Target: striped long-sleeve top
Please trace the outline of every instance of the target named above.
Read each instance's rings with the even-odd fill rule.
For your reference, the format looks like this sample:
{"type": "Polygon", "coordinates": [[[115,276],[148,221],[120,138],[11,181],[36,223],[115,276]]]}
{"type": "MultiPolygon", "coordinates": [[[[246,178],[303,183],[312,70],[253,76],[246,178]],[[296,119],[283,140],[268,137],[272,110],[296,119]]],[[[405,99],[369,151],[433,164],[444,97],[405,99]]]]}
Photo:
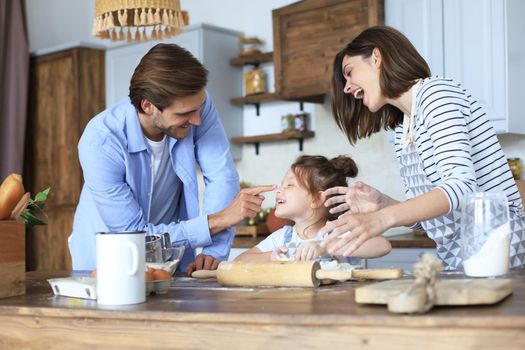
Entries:
{"type": "MultiPolygon", "coordinates": [[[[440,257],[453,268],[459,267],[461,263],[459,251],[459,234],[461,205],[466,193],[477,191],[491,192],[496,191],[503,191],[508,198],[513,234],[511,245],[512,266],[523,265],[525,258],[524,232],[525,220],[521,198],[507,162],[494,130],[480,104],[460,85],[449,79],[431,77],[423,80],[413,88],[413,126],[412,135],[416,152],[412,158],[420,174],[413,174],[414,164],[401,170],[401,174],[405,183],[407,199],[413,198],[435,188],[441,189],[445,194],[449,203],[449,211],[444,217],[428,220],[421,223],[428,235],[436,241],[440,257]]],[[[405,123],[396,128],[395,147],[397,156],[401,163],[404,150],[403,141],[408,130],[406,123],[411,118],[405,118],[405,123]]]]}

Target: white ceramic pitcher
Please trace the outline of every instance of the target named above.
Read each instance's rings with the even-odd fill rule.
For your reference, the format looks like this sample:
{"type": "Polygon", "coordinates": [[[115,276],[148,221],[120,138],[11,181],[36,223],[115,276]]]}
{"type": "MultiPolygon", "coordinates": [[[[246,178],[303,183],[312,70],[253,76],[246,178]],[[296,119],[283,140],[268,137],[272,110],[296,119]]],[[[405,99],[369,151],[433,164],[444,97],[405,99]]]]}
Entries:
{"type": "Polygon", "coordinates": [[[145,291],[145,231],[137,231],[135,232],[102,232],[96,234],[97,268],[97,303],[103,305],[120,305],[135,304],[145,302],[146,298],[145,291]]]}

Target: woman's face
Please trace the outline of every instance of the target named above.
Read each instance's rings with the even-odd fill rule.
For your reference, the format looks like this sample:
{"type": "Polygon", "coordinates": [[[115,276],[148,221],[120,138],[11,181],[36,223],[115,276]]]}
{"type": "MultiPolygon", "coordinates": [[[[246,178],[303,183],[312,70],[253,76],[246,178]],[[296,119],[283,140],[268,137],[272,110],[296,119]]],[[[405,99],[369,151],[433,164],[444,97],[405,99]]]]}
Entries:
{"type": "Polygon", "coordinates": [[[342,63],[342,70],[346,83],[344,89],[344,93],[353,95],[357,99],[362,99],[364,104],[371,112],[375,112],[381,108],[386,102],[381,92],[380,85],[380,57],[379,52],[376,48],[370,57],[366,58],[362,56],[344,56],[342,63]]]}
{"type": "Polygon", "coordinates": [[[307,217],[312,209],[311,207],[312,199],[310,193],[304,188],[299,183],[296,176],[293,171],[289,169],[282,182],[280,187],[277,188],[276,195],[276,205],[275,214],[277,217],[289,219],[295,221],[302,218],[307,217]]]}

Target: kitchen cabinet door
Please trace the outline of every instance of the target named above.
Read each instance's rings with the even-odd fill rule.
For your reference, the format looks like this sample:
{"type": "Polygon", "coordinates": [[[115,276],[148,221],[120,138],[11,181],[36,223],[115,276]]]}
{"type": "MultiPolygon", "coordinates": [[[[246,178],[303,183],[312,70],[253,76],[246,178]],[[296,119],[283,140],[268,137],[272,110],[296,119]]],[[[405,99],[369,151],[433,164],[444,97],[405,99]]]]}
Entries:
{"type": "Polygon", "coordinates": [[[362,31],[368,27],[383,23],[383,0],[304,0],[276,9],[272,10],[273,26],[274,58],[275,78],[275,89],[278,96],[283,99],[318,103],[331,90],[331,75],[334,57],[342,48],[362,31]]]}
{"type": "Polygon", "coordinates": [[[103,110],[105,93],[104,86],[104,51],[87,48],[74,48],[69,50],[33,57],[30,66],[30,97],[26,143],[26,155],[24,165],[24,181],[27,189],[34,196],[37,192],[51,186],[51,191],[45,207],[47,225],[35,227],[27,230],[27,270],[69,270],[71,265],[67,240],[72,230],[73,215],[80,196],[83,181],[81,168],[78,158],[77,145],[85,126],[92,117],[103,110]]]}
{"type": "MultiPolygon", "coordinates": [[[[236,136],[243,136],[243,122],[242,107],[231,105],[229,100],[242,94],[242,72],[228,63],[231,58],[238,56],[239,40],[241,33],[208,25],[201,24],[187,27],[183,33],[173,38],[162,41],[176,44],[187,49],[200,61],[205,65],[209,72],[207,89],[213,99],[226,132],[229,139],[236,136]]],[[[106,103],[108,107],[122,99],[128,95],[130,79],[141,58],[154,46],[159,43],[157,40],[144,43],[130,44],[106,50],[106,103]]],[[[231,152],[234,160],[241,159],[242,151],[241,147],[237,145],[231,145],[231,152]]]]}
{"type": "Polygon", "coordinates": [[[506,115],[505,92],[506,79],[505,72],[505,14],[504,1],[498,0],[473,0],[451,1],[445,0],[443,4],[444,10],[443,24],[444,28],[444,56],[445,76],[453,78],[462,84],[481,104],[498,132],[504,132],[509,131],[506,126],[506,115]]]}
{"type": "Polygon", "coordinates": [[[438,75],[443,76],[444,69],[443,52],[443,23],[441,15],[443,8],[442,0],[385,0],[385,23],[397,29],[407,36],[411,42],[429,65],[433,75],[438,75]]]}
{"type": "Polygon", "coordinates": [[[386,23],[400,30],[410,39],[429,64],[433,74],[452,78],[463,85],[483,106],[497,133],[516,133],[525,134],[525,122],[521,116],[521,105],[523,98],[521,84],[525,77],[525,47],[522,36],[525,31],[525,23],[519,15],[525,13],[525,2],[518,0],[386,0],[385,7],[386,23]],[[442,55],[438,54],[441,47],[442,55]]]}

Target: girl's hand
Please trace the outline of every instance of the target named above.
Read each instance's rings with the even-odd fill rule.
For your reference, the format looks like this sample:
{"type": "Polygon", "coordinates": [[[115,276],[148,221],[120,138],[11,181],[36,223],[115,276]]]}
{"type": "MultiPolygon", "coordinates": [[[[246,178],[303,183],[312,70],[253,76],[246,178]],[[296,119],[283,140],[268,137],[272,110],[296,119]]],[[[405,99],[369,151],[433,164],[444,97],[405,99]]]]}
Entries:
{"type": "Polygon", "coordinates": [[[324,238],[321,244],[330,254],[335,255],[351,256],[353,252],[359,248],[363,243],[369,239],[380,235],[390,228],[385,217],[380,210],[372,213],[362,214],[349,214],[327,223],[319,232],[324,238]]]}
{"type": "Polygon", "coordinates": [[[272,251],[270,258],[271,261],[278,261],[289,260],[289,259],[286,254],[288,253],[288,248],[285,246],[281,246],[272,251]]]}
{"type": "Polygon", "coordinates": [[[318,257],[322,256],[326,253],[326,249],[320,245],[320,241],[311,241],[309,242],[303,242],[296,251],[295,260],[302,261],[307,261],[314,260],[318,257]]]}
{"type": "Polygon", "coordinates": [[[326,208],[338,204],[340,205],[330,209],[330,213],[334,214],[348,211],[344,215],[352,213],[364,213],[375,212],[383,207],[382,199],[383,196],[381,192],[374,188],[362,182],[355,182],[346,187],[341,186],[328,189],[323,192],[324,197],[330,197],[325,203],[326,208]]]}

